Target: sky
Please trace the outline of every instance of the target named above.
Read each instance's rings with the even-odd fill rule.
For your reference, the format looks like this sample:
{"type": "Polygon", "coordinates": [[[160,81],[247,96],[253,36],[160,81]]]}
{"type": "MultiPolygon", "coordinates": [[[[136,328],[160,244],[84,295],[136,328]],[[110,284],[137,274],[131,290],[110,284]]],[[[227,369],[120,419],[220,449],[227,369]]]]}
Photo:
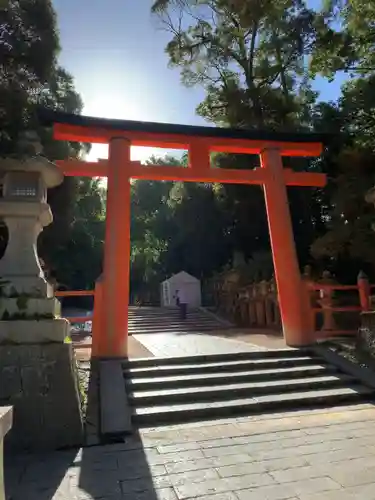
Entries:
{"type": "MultiPolygon", "coordinates": [[[[195,113],[195,107],[204,99],[204,91],[199,88],[186,88],[181,84],[179,70],[168,68],[168,59],[164,49],[171,36],[161,29],[160,25],[150,12],[152,0],[53,0],[57,16],[61,45],[60,64],[74,76],[76,87],[84,102],[83,114],[100,117],[197,125],[210,125],[195,113]]],[[[320,78],[314,82],[316,90],[320,91],[320,98],[324,100],[333,100],[338,96],[342,78],[330,84],[320,78]]],[[[158,151],[147,148],[133,148],[132,159],[144,161],[152,154],[162,155],[166,151],[158,151]]],[[[103,145],[93,145],[88,159],[92,161],[107,157],[107,147],[103,145]]],[[[319,0],[309,0],[314,3],[319,0]]]]}

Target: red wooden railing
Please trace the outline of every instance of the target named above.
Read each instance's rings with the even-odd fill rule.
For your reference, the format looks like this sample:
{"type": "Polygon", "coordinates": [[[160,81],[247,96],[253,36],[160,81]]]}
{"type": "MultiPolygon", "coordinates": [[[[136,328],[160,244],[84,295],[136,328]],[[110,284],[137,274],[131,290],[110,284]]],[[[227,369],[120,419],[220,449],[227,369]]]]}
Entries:
{"type": "Polygon", "coordinates": [[[91,355],[94,356],[99,353],[100,347],[100,327],[102,312],[102,282],[100,277],[96,283],[94,290],[64,291],[55,291],[55,297],[82,297],[93,296],[94,298],[93,314],[85,316],[74,316],[66,318],[72,323],[84,323],[92,321],[91,342],[87,343],[81,343],[73,342],[74,349],[84,349],[91,348],[91,355]]]}
{"type": "MultiPolygon", "coordinates": [[[[360,325],[360,313],[371,310],[371,290],[375,288],[375,285],[370,285],[368,279],[363,273],[359,274],[357,284],[353,285],[342,285],[334,282],[328,272],[324,272],[320,281],[314,281],[308,273],[304,273],[302,281],[303,293],[307,292],[310,297],[311,328],[316,339],[340,335],[355,335],[360,325]]],[[[276,283],[272,280],[240,286],[236,282],[219,278],[213,281],[211,289],[214,303],[217,309],[221,314],[240,326],[253,329],[259,328],[281,332],[282,328],[280,316],[276,283]]]]}
{"type": "MultiPolygon", "coordinates": [[[[310,298],[310,310],[312,327],[315,332],[316,339],[345,335],[352,336],[356,335],[360,325],[359,316],[361,312],[365,312],[371,310],[371,290],[375,289],[375,285],[371,285],[364,273],[359,273],[357,285],[341,285],[336,283],[314,282],[307,279],[302,280],[303,286],[307,288],[310,298]],[[340,305],[337,294],[351,292],[351,303],[347,305],[340,305]],[[337,313],[346,314],[351,314],[351,321],[343,321],[337,313]],[[343,323],[350,326],[346,329],[341,327],[339,323],[343,323]],[[316,323],[320,315],[321,326],[316,323]],[[353,298],[357,301],[357,305],[352,304],[353,298]]],[[[280,317],[278,313],[277,295],[275,287],[263,282],[263,286],[259,285],[250,285],[245,295],[239,291],[224,294],[224,297],[220,297],[221,293],[217,289],[217,300],[224,298],[227,307],[241,311],[246,311],[246,318],[250,326],[280,328],[280,317]]],[[[93,314],[89,316],[79,316],[66,318],[73,323],[79,323],[92,322],[92,339],[90,343],[81,343],[73,342],[74,348],[79,349],[91,348],[91,355],[96,357],[101,351],[105,339],[101,338],[102,306],[102,282],[99,278],[94,290],[84,291],[59,291],[55,293],[56,297],[75,297],[94,296],[93,314]]]]}
{"type": "Polygon", "coordinates": [[[367,277],[363,273],[359,273],[357,285],[342,285],[334,283],[316,283],[307,281],[306,284],[310,293],[310,298],[311,312],[315,326],[316,324],[316,317],[319,312],[322,316],[322,327],[314,330],[317,338],[323,338],[342,335],[355,336],[360,325],[359,314],[370,310],[371,306],[371,290],[375,288],[375,285],[370,285],[367,277]],[[357,313],[357,324],[354,328],[344,329],[338,325],[340,318],[336,313],[357,313]],[[358,305],[338,305],[337,292],[353,292],[358,301],[358,305]],[[318,303],[320,307],[315,307],[318,303]]]}

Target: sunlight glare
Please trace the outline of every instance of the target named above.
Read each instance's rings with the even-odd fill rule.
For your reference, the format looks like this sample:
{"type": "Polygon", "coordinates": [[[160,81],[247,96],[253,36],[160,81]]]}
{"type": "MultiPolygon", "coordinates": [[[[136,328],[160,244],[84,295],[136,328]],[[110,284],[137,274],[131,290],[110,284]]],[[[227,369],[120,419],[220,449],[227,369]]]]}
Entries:
{"type": "MultiPolygon", "coordinates": [[[[108,95],[101,95],[100,99],[89,100],[85,106],[83,112],[84,115],[105,118],[129,120],[147,121],[151,121],[147,107],[141,99],[137,102],[130,100],[125,103],[124,102],[108,95]]],[[[131,157],[132,161],[140,161],[143,163],[153,155],[160,157],[160,149],[141,147],[131,147],[131,157]]],[[[108,145],[98,144],[93,144],[90,153],[85,157],[86,161],[95,161],[108,158],[108,145]]],[[[163,155],[168,153],[165,149],[163,155]]]]}

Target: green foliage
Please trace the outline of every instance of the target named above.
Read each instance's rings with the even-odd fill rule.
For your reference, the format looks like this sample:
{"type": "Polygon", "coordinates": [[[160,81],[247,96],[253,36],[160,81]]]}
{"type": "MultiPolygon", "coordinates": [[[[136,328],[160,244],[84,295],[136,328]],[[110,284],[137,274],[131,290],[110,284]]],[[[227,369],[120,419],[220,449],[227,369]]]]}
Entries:
{"type": "MultiPolygon", "coordinates": [[[[331,210],[327,213],[328,219],[325,234],[314,242],[311,249],[315,258],[328,257],[338,260],[342,263],[355,262],[359,268],[365,267],[371,272],[375,267],[375,255],[373,251],[375,240],[375,233],[371,226],[375,218],[374,207],[365,201],[365,194],[368,189],[375,184],[374,155],[369,151],[356,151],[351,149],[342,151],[336,161],[339,165],[340,170],[334,181],[334,187],[331,198],[331,210]]],[[[346,268],[347,276],[351,271],[346,268]]]]}
{"type": "MultiPolygon", "coordinates": [[[[219,125],[253,128],[314,130],[336,134],[321,159],[313,161],[286,159],[285,164],[297,170],[323,171],[329,175],[327,188],[317,190],[289,189],[289,199],[297,249],[301,264],[311,261],[310,248],[319,265],[328,266],[344,278],[351,279],[363,265],[374,275],[375,265],[373,254],[374,233],[371,228],[373,208],[364,201],[365,192],[373,185],[374,127],[374,32],[375,2],[335,0],[326,2],[318,12],[308,8],[303,1],[283,0],[259,3],[252,0],[157,0],[151,8],[171,37],[166,49],[171,65],[180,69],[183,84],[190,86],[203,86],[206,97],[197,109],[198,114],[219,125]],[[319,74],[332,80],[338,71],[352,72],[352,77],[344,86],[337,102],[316,102],[317,95],[311,88],[312,78],[319,74]]],[[[221,222],[231,254],[235,250],[241,250],[251,267],[255,256],[269,252],[268,231],[262,191],[258,188],[245,186],[221,186],[213,192],[219,193],[222,212],[226,215],[221,222]]],[[[258,159],[243,155],[215,155],[214,162],[218,168],[255,168],[258,159]]]]}
{"type": "MultiPolygon", "coordinates": [[[[197,113],[217,125],[280,130],[294,129],[312,129],[312,116],[317,95],[312,89],[307,70],[307,60],[311,55],[314,47],[316,18],[318,14],[307,7],[304,2],[291,0],[279,0],[275,2],[266,2],[223,0],[177,0],[154,2],[153,10],[172,37],[166,49],[172,67],[180,68],[183,83],[188,86],[195,85],[204,86],[206,97],[198,106],[197,113]]],[[[221,221],[221,236],[215,247],[224,245],[226,257],[229,261],[234,250],[242,251],[246,259],[251,259],[255,252],[269,252],[269,235],[263,194],[261,188],[252,186],[225,185],[214,189],[216,204],[220,199],[221,221]]],[[[309,247],[318,227],[320,213],[319,200],[311,191],[307,193],[296,189],[289,189],[292,216],[300,259],[303,263],[309,259],[309,247]]],[[[247,155],[215,155],[214,162],[216,167],[247,169],[256,167],[259,163],[259,158],[247,155]]],[[[286,159],[286,164],[297,170],[320,169],[320,165],[310,163],[303,159],[286,159]]],[[[209,220],[201,224],[211,227],[209,220]]]]}
{"type": "Polygon", "coordinates": [[[375,12],[375,0],[366,1],[362,0],[328,0],[316,19],[315,27],[317,33],[315,45],[312,55],[311,68],[313,74],[322,74],[332,79],[337,71],[358,72],[362,74],[372,73],[375,68],[375,30],[374,26],[375,12]]]}
{"type": "MultiPolygon", "coordinates": [[[[80,144],[52,140],[52,131],[39,126],[36,113],[38,106],[62,110],[79,114],[83,106],[81,99],[75,90],[72,76],[57,64],[59,45],[55,14],[51,0],[10,0],[5,9],[0,10],[0,110],[0,156],[18,153],[20,133],[25,130],[33,130],[37,132],[43,146],[43,152],[51,161],[77,156],[89,149],[80,144]]],[[[40,253],[48,266],[60,280],[70,288],[85,288],[93,285],[101,270],[102,244],[104,237],[104,204],[102,188],[97,180],[66,178],[63,184],[49,191],[48,198],[54,217],[53,223],[45,229],[38,243],[40,253]]],[[[3,225],[0,229],[1,254],[5,249],[7,242],[7,231],[3,225]]]]}
{"type": "Polygon", "coordinates": [[[293,0],[281,0],[264,2],[223,0],[207,0],[198,2],[194,0],[156,1],[153,8],[172,37],[166,49],[171,65],[181,67],[182,82],[187,85],[202,85],[206,91],[206,98],[197,108],[198,114],[217,124],[250,127],[264,127],[276,129],[305,125],[304,115],[305,107],[309,107],[315,96],[305,78],[305,58],[311,53],[314,30],[315,13],[302,2],[293,0]]]}
{"type": "MultiPolygon", "coordinates": [[[[229,258],[228,236],[224,233],[226,228],[223,221],[226,216],[219,192],[215,186],[202,184],[171,182],[137,181],[132,186],[131,236],[132,240],[131,269],[131,285],[133,293],[142,293],[146,290],[152,289],[158,292],[159,282],[172,274],[184,270],[198,277],[208,276],[216,269],[224,264],[229,258]]],[[[186,165],[187,159],[185,155],[181,160],[168,156],[164,158],[150,158],[148,164],[186,165]]]]}
{"type": "MultiPolygon", "coordinates": [[[[93,288],[96,280],[102,272],[103,247],[105,232],[105,204],[104,191],[100,180],[87,178],[77,178],[70,207],[71,213],[67,225],[64,219],[60,224],[66,224],[64,234],[57,234],[62,225],[51,226],[51,230],[45,229],[40,238],[40,250],[41,256],[52,270],[54,275],[59,283],[72,290],[93,288]]],[[[65,215],[63,211],[56,209],[55,216],[65,215]]]]}
{"type": "MultiPolygon", "coordinates": [[[[300,0],[156,0],[151,8],[171,37],[166,49],[171,67],[179,69],[183,85],[203,87],[206,95],[195,111],[215,125],[261,129],[333,132],[335,136],[319,160],[285,158],[285,165],[299,171],[327,172],[329,182],[325,189],[289,188],[288,195],[297,249],[301,266],[314,259],[318,266],[330,267],[341,278],[352,279],[362,267],[375,277],[373,207],[364,201],[365,192],[375,184],[373,170],[375,149],[374,34],[375,1],[328,0],[318,12],[300,0]],[[341,94],[335,102],[319,102],[312,88],[312,80],[317,74],[331,80],[342,70],[352,77],[343,85],[341,94]]],[[[260,187],[235,185],[213,185],[171,182],[135,181],[131,188],[131,289],[134,294],[157,289],[161,280],[182,269],[204,280],[231,263],[239,251],[244,257],[247,274],[254,279],[270,278],[272,267],[264,196],[260,187]]],[[[80,144],[52,141],[50,130],[40,129],[35,112],[38,105],[79,113],[83,107],[71,76],[56,63],[59,46],[55,15],[50,0],[10,0],[7,8],[0,10],[0,149],[2,155],[17,153],[19,132],[31,128],[39,133],[47,157],[52,160],[81,156],[87,150],[80,144]]],[[[66,178],[63,185],[50,191],[49,198],[55,222],[43,232],[39,242],[40,253],[58,281],[70,289],[91,288],[102,269],[105,216],[105,192],[99,180],[66,178]]],[[[215,168],[251,169],[259,165],[256,156],[214,154],[211,159],[215,168]]],[[[148,164],[188,165],[185,154],[180,160],[172,157],[150,159],[148,164]]],[[[0,241],[4,247],[7,239],[6,230],[0,228],[0,241]]]]}

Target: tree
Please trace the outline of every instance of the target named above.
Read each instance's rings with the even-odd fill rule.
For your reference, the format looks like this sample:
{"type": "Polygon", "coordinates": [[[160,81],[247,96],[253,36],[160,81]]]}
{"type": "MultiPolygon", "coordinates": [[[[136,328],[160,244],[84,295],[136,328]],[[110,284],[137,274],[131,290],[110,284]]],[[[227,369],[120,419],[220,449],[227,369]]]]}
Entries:
{"type": "MultiPolygon", "coordinates": [[[[19,135],[23,130],[30,129],[37,131],[44,149],[44,153],[51,161],[71,157],[77,157],[88,149],[81,144],[56,141],[52,140],[52,131],[40,127],[37,112],[39,106],[76,113],[80,113],[82,108],[82,100],[75,90],[72,76],[57,64],[59,45],[55,13],[50,0],[9,0],[5,8],[0,9],[0,152],[2,156],[17,153],[19,135]]],[[[59,279],[72,288],[85,288],[92,285],[95,278],[100,274],[103,236],[103,197],[97,180],[66,178],[62,185],[49,191],[48,198],[54,217],[54,222],[44,230],[38,242],[40,254],[59,279]]],[[[5,247],[7,239],[7,231],[2,227],[0,233],[5,247]]]]}
{"type": "Polygon", "coordinates": [[[54,271],[57,281],[74,290],[81,289],[93,288],[96,280],[101,275],[105,232],[105,202],[104,191],[100,179],[78,178],[72,206],[72,220],[67,231],[69,240],[51,240],[55,234],[44,231],[41,236],[41,256],[54,271]]]}
{"type": "MultiPolygon", "coordinates": [[[[161,256],[167,245],[165,238],[165,229],[168,224],[168,209],[167,202],[173,182],[142,181],[137,180],[132,182],[131,191],[131,252],[130,285],[132,294],[144,293],[146,288],[152,288],[157,290],[162,275],[161,256]]],[[[160,164],[179,165],[179,160],[168,156],[163,159],[152,157],[145,163],[155,165],[160,164]]]]}
{"type": "Polygon", "coordinates": [[[313,244],[312,251],[315,258],[322,259],[326,266],[333,268],[341,279],[354,280],[359,269],[364,268],[370,275],[375,276],[373,253],[374,234],[371,226],[372,220],[373,208],[364,201],[365,193],[374,184],[375,124],[374,120],[375,104],[374,91],[374,29],[372,21],[375,13],[375,2],[335,0],[326,3],[316,20],[317,37],[311,60],[311,75],[320,74],[332,80],[338,72],[346,72],[349,78],[342,88],[342,94],[335,105],[324,104],[326,113],[316,126],[329,123],[340,138],[325,158],[326,168],[330,175],[330,181],[325,193],[325,201],[322,205],[322,215],[326,223],[326,231],[313,244]]]}
{"type": "MultiPolygon", "coordinates": [[[[227,227],[223,218],[225,216],[218,191],[212,185],[175,182],[135,181],[132,186],[131,234],[132,238],[131,257],[131,285],[133,293],[141,293],[147,288],[158,292],[160,282],[172,274],[184,270],[200,278],[208,276],[227,262],[229,255],[227,227]]],[[[159,158],[151,158],[147,163],[152,164],[186,165],[187,158],[178,159],[171,157],[159,158]]]]}
{"type": "Polygon", "coordinates": [[[375,0],[366,1],[362,0],[327,0],[316,19],[315,25],[317,34],[316,42],[312,54],[311,69],[314,74],[322,74],[332,79],[338,71],[344,71],[350,73],[355,72],[363,75],[370,74],[375,70],[375,43],[373,19],[375,18],[375,0]]]}
{"type": "MultiPolygon", "coordinates": [[[[306,61],[314,49],[316,13],[299,0],[256,1],[218,0],[156,0],[151,10],[160,17],[163,26],[172,36],[166,48],[171,66],[180,68],[183,84],[188,85],[199,85],[204,87],[207,95],[197,109],[197,113],[218,125],[252,128],[311,130],[311,115],[314,108],[316,93],[312,91],[308,77],[306,61]]],[[[231,215],[230,231],[233,250],[242,250],[248,259],[255,252],[270,250],[263,195],[258,186],[225,186],[221,189],[226,202],[226,208],[231,215]]],[[[292,216],[300,259],[303,263],[309,256],[309,247],[315,232],[313,212],[319,212],[314,205],[316,199],[311,192],[290,189],[289,194],[292,216]]],[[[234,168],[253,168],[258,165],[259,158],[247,155],[219,155],[215,160],[217,165],[234,168]]],[[[316,168],[318,164],[301,159],[285,159],[287,164],[298,170],[316,168]]]]}
{"type": "Polygon", "coordinates": [[[223,266],[231,256],[229,235],[227,231],[226,216],[220,195],[210,184],[192,183],[187,183],[176,182],[170,192],[168,204],[171,212],[170,219],[167,251],[162,256],[162,262],[169,275],[183,270],[199,278],[204,278],[209,276],[217,269],[223,266]]]}
{"type": "Polygon", "coordinates": [[[371,226],[374,220],[374,208],[365,201],[365,194],[368,189],[375,184],[374,155],[369,151],[356,151],[351,149],[342,152],[337,160],[340,166],[340,172],[334,180],[335,188],[331,197],[332,209],[328,214],[327,232],[321,237],[315,241],[312,247],[313,255],[317,258],[335,258],[337,272],[344,278],[351,280],[355,279],[359,269],[365,266],[367,272],[375,277],[375,256],[373,251],[375,243],[375,233],[371,226]]]}
{"type": "Polygon", "coordinates": [[[159,15],[166,30],[171,33],[172,38],[166,48],[172,66],[180,67],[184,85],[202,85],[206,91],[206,99],[198,106],[197,113],[217,124],[256,128],[265,127],[279,129],[286,126],[299,127],[304,126],[304,106],[310,106],[314,96],[305,79],[305,58],[311,53],[314,37],[314,12],[306,7],[302,1],[284,0],[259,2],[254,0],[241,1],[233,0],[157,0],[152,7],[153,12],[159,15]]]}

